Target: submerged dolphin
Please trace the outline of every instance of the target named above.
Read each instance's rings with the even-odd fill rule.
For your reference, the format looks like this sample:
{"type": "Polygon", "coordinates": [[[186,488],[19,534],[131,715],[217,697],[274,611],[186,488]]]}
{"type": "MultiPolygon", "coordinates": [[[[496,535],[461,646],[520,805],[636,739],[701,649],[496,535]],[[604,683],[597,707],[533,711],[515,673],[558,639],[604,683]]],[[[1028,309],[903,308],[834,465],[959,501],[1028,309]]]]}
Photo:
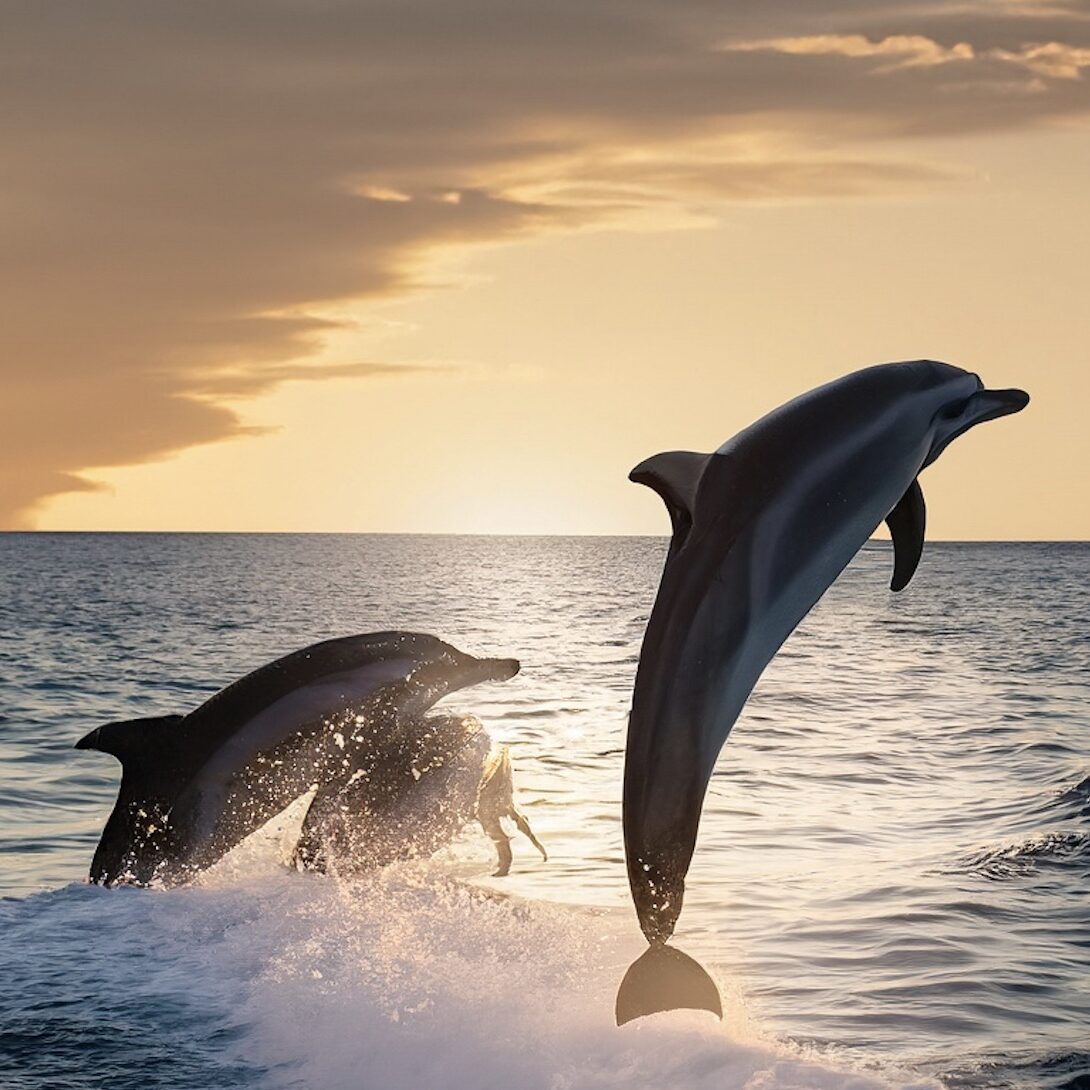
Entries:
{"type": "Polygon", "coordinates": [[[319,787],[305,817],[293,860],[300,869],[333,870],[342,875],[372,870],[397,860],[427,857],[449,842],[475,817],[498,849],[497,877],[508,874],[513,856],[499,818],[509,816],[547,859],[546,853],[513,803],[513,775],[506,746],[494,747],[480,720],[474,716],[432,715],[421,718],[405,736],[378,756],[369,774],[359,769],[345,785],[319,787]]]}
{"type": "Polygon", "coordinates": [[[393,751],[408,745],[414,725],[428,708],[448,693],[484,681],[507,680],[520,668],[514,659],[476,659],[430,635],[396,631],[351,636],[319,643],[266,665],[221,691],[189,715],[119,722],[99,727],[76,743],[76,747],[114,754],[122,763],[121,789],[93,859],[89,878],[94,883],[179,884],[207,867],[316,784],[334,790],[358,774],[367,775],[393,751]]]}
{"type": "Polygon", "coordinates": [[[977,376],[941,362],[918,361],[881,365],[858,371],[804,394],[763,417],[710,454],[671,452],[652,457],[634,469],[629,478],[659,492],[670,513],[674,533],[641,650],[627,737],[623,798],[623,820],[628,876],[639,923],[651,947],[628,971],[617,996],[617,1023],[659,1010],[693,1006],[722,1015],[718,992],[700,965],[666,945],[680,912],[704,797],[716,759],[753,686],[779,647],[884,519],[888,523],[895,547],[894,592],[908,584],[921,557],[926,509],[917,477],[958,436],[979,423],[1022,410],[1029,398],[1022,390],[985,390],[977,376]]]}

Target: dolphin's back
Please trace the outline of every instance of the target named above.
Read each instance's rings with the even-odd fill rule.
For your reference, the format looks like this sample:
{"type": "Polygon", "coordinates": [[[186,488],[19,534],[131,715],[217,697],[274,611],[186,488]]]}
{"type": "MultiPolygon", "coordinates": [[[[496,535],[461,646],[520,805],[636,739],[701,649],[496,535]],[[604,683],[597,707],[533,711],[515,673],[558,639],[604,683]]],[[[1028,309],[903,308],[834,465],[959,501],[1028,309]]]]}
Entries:
{"type": "MultiPolygon", "coordinates": [[[[402,705],[416,673],[424,665],[455,668],[456,650],[434,638],[413,633],[383,633],[325,641],[264,666],[211,698],[181,724],[187,747],[207,755],[177,797],[173,819],[192,842],[217,857],[309,788],[311,784],[347,778],[347,762],[364,747],[377,748],[382,737],[398,729],[402,705]]],[[[197,858],[192,863],[205,866],[209,860],[197,858]]]]}
{"type": "Polygon", "coordinates": [[[264,722],[269,729],[264,741],[273,740],[277,720],[299,724],[357,699],[388,683],[406,678],[419,663],[436,658],[462,656],[454,648],[431,635],[392,631],[343,637],[315,644],[268,663],[216,693],[187,717],[180,728],[189,747],[208,756],[240,730],[240,726],[265,715],[264,722]]]}

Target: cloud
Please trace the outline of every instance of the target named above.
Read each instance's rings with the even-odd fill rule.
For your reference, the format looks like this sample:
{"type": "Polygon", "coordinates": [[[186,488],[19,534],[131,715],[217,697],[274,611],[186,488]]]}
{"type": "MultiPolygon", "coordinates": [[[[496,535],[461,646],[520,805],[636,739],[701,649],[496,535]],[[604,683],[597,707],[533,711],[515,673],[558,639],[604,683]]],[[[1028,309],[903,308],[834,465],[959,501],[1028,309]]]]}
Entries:
{"type": "Polygon", "coordinates": [[[322,363],[304,361],[274,362],[263,367],[258,371],[244,365],[203,373],[192,391],[194,396],[239,398],[249,396],[271,386],[293,381],[317,381],[331,379],[388,377],[395,376],[402,378],[413,374],[446,373],[456,369],[449,365],[419,364],[395,364],[378,362],[322,363]]]}
{"type": "Polygon", "coordinates": [[[0,419],[9,459],[0,471],[0,524],[24,523],[44,496],[91,487],[78,473],[88,467],[130,464],[248,431],[223,403],[287,381],[402,374],[377,360],[342,369],[314,365],[313,356],[337,326],[322,315],[328,303],[408,291],[425,280],[426,259],[435,247],[585,226],[649,207],[884,192],[942,183],[947,170],[867,153],[865,138],[997,131],[1087,112],[1090,23],[1082,4],[807,4],[777,0],[762,4],[714,5],[703,0],[522,3],[514,0],[160,2],[10,4],[0,47],[6,109],[0,119],[6,166],[0,181],[0,419]]]}
{"type": "Polygon", "coordinates": [[[1058,42],[1030,43],[1015,49],[995,47],[979,52],[968,42],[958,42],[949,47],[922,35],[893,35],[874,41],[861,34],[824,34],[814,36],[779,38],[728,44],[723,48],[735,52],[773,52],[802,56],[834,56],[854,58],[880,59],[884,62],[871,70],[878,75],[905,68],[929,67],[982,60],[991,60],[1013,65],[1039,75],[1056,79],[1076,80],[1081,78],[1081,70],[1090,66],[1090,48],[1071,46],[1058,42]]]}
{"type": "Polygon", "coordinates": [[[855,58],[885,58],[890,62],[877,71],[890,71],[900,68],[941,65],[957,61],[973,61],[976,55],[972,46],[965,42],[959,42],[948,48],[931,39],[921,35],[892,35],[874,42],[861,34],[824,34],[805,37],[767,39],[762,41],[736,43],[726,46],[728,50],[743,52],[770,51],[796,55],[831,55],[855,58]]]}
{"type": "Polygon", "coordinates": [[[1068,46],[1058,42],[1047,42],[1028,45],[1017,51],[997,49],[991,51],[991,55],[1048,78],[1074,80],[1081,79],[1083,69],[1090,68],[1090,48],[1068,46]]]}
{"type": "Polygon", "coordinates": [[[783,202],[906,192],[961,177],[957,172],[921,163],[821,157],[785,159],[763,156],[746,159],[687,158],[680,155],[660,159],[630,158],[620,154],[613,163],[600,161],[568,171],[561,182],[548,184],[544,192],[575,207],[586,205],[616,212],[688,201],[697,206],[724,201],[772,201],[783,202]]]}

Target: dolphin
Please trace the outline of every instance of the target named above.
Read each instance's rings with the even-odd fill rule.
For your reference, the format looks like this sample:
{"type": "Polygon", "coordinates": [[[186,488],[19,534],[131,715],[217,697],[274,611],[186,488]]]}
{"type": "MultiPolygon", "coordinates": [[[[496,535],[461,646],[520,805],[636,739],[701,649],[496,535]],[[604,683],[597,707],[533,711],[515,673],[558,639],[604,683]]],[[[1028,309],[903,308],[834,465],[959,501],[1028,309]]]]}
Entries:
{"type": "Polygon", "coordinates": [[[497,877],[508,874],[513,856],[499,817],[510,817],[546,858],[546,852],[513,802],[513,775],[506,745],[495,747],[479,718],[471,715],[426,715],[374,761],[368,774],[359,768],[345,785],[320,787],[308,808],[293,859],[297,868],[351,874],[378,868],[398,860],[427,857],[449,842],[475,817],[497,848],[497,877]]]}
{"type": "Polygon", "coordinates": [[[113,754],[123,764],[119,794],[94,855],[89,877],[94,884],[179,885],[204,869],[314,786],[337,789],[362,770],[364,776],[410,738],[415,723],[434,703],[449,693],[479,682],[505,680],[519,672],[517,659],[477,659],[428,634],[393,631],[343,637],[315,644],[266,665],[219,692],[190,714],[117,722],[94,729],[75,746],[113,754]]]}
{"type": "Polygon", "coordinates": [[[659,588],[642,644],[627,735],[623,795],[623,825],[629,883],[640,926],[651,947],[627,972],[617,995],[617,1024],[655,1011],[689,1006],[722,1014],[718,991],[699,964],[666,944],[679,916],[706,790],[719,753],[752,688],[775,652],[884,519],[896,549],[891,591],[903,590],[917,568],[924,543],[925,503],[917,477],[956,438],[975,425],[1022,410],[1030,399],[1022,390],[987,390],[976,375],[944,363],[925,360],[878,365],[855,372],[804,394],[769,413],[709,454],[680,451],[658,454],[632,469],[630,479],[655,489],[667,505],[673,532],[659,588]]]}
{"type": "Polygon", "coordinates": [[[320,786],[306,812],[292,862],[300,869],[349,874],[374,869],[398,860],[429,855],[451,840],[473,816],[477,791],[492,742],[476,716],[432,715],[423,717],[395,743],[377,754],[369,770],[357,769],[347,782],[320,786]]]}

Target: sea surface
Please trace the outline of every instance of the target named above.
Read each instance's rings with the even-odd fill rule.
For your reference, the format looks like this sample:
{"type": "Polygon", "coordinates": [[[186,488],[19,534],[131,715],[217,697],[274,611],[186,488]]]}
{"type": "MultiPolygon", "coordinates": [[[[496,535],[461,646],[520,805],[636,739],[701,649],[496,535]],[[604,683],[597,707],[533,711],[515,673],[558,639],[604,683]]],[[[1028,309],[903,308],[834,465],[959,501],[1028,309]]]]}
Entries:
{"type": "Polygon", "coordinates": [[[638,651],[664,559],[665,539],[311,535],[0,534],[0,1086],[5,1090],[292,1088],[390,1090],[568,1090],[651,1087],[681,1090],[1087,1089],[1090,1072],[1090,545],[930,543],[911,587],[889,594],[890,545],[870,543],[773,660],[736,725],[712,780],[676,943],[712,970],[725,996],[725,1021],[685,1011],[613,1026],[614,990],[629,961],[644,948],[627,894],[619,816],[624,733],[638,651]],[[491,844],[472,828],[430,862],[400,864],[353,882],[287,870],[279,826],[255,835],[196,884],[175,890],[102,889],[84,883],[92,852],[116,793],[120,769],[109,756],[70,748],[81,735],[107,720],[189,711],[221,687],[271,659],[326,637],[393,628],[431,632],[475,655],[519,657],[517,678],[453,694],[444,705],[479,715],[494,738],[510,744],[521,803],[551,855],[547,864],[521,839],[510,878],[491,879],[491,844]]]}

